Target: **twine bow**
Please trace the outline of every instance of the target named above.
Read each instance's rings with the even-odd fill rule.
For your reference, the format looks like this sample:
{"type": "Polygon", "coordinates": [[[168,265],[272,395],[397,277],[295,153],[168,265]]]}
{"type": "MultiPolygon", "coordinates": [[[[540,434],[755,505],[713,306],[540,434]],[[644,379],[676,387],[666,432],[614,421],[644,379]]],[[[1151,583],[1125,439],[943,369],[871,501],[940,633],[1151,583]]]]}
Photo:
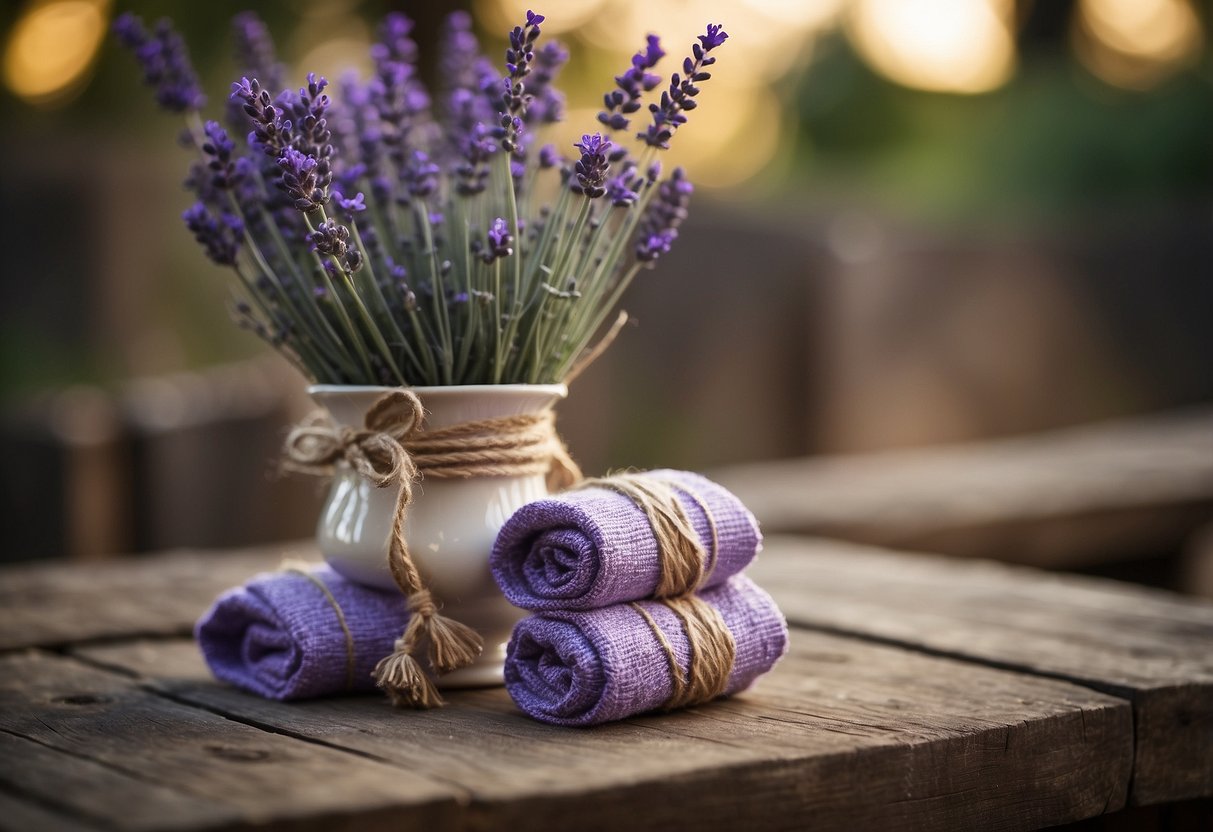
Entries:
{"type": "Polygon", "coordinates": [[[314,413],[287,436],[284,467],[307,474],[328,474],[342,461],[380,488],[400,485],[388,549],[388,563],[393,579],[406,598],[411,615],[404,631],[395,643],[393,653],[379,661],[373,675],[395,705],[429,709],[444,704],[431,677],[425,672],[416,656],[424,645],[430,666],[440,676],[471,664],[483,650],[483,639],[473,629],[439,613],[439,605],[425,584],[412,558],[403,532],[408,506],[413,501],[413,486],[421,473],[438,478],[547,473],[550,486],[566,487],[582,477],[556,433],[551,411],[464,423],[423,433],[424,410],[415,392],[402,388],[385,393],[366,413],[363,428],[338,427],[322,412],[314,413]]]}

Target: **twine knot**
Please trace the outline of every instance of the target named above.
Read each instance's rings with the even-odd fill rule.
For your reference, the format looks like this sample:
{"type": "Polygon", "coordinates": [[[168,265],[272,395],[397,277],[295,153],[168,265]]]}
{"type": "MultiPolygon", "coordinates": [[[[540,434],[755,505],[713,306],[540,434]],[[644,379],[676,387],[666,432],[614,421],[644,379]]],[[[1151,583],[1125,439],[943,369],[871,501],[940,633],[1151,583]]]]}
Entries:
{"type": "Polygon", "coordinates": [[[422,475],[438,478],[465,478],[477,476],[508,476],[547,473],[550,488],[564,488],[581,479],[581,474],[556,433],[552,411],[468,422],[430,431],[424,431],[424,410],[415,392],[399,388],[380,397],[365,414],[363,428],[337,427],[323,410],[312,414],[287,434],[284,467],[301,473],[329,475],[338,464],[345,464],[380,488],[398,483],[399,492],[388,548],[388,567],[396,584],[408,600],[410,616],[404,632],[395,642],[393,653],[379,661],[373,674],[394,705],[429,709],[444,704],[433,680],[418,661],[424,655],[434,673],[443,675],[471,664],[483,651],[483,639],[472,628],[439,614],[440,605],[426,586],[410,553],[403,529],[415,482],[422,475]]]}

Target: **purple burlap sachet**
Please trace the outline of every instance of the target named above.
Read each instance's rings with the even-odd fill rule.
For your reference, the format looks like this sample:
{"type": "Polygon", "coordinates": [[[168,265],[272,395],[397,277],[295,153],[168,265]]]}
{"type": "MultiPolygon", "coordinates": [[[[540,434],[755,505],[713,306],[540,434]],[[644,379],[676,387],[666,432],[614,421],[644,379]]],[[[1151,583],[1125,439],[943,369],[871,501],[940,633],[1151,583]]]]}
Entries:
{"type": "Polygon", "coordinates": [[[398,592],[373,590],[348,581],[326,566],[307,568],[305,575],[293,570],[262,574],[222,594],[196,625],[196,636],[207,665],[218,679],[270,699],[289,700],[376,689],[371,673],[379,660],[392,652],[394,642],[407,622],[406,601],[398,592]]]}
{"type": "MultiPolygon", "coordinates": [[[[667,606],[655,600],[585,611],[551,611],[529,617],[517,624],[508,648],[505,672],[507,690],[521,711],[542,722],[568,726],[588,726],[624,718],[662,707],[671,698],[674,682],[668,654],[657,633],[637,608],[643,608],[660,630],[684,673],[688,670],[690,654],[688,640],[681,622],[667,606]]],[[[772,669],[787,648],[788,634],[785,619],[769,595],[742,574],[698,596],[719,611],[735,643],[735,660],[723,695],[734,694],[750,686],[760,676],[772,669]]]]}
{"type": "MultiPolygon", "coordinates": [[[[585,487],[530,503],[517,511],[506,523],[499,534],[489,562],[495,578],[508,600],[516,606],[534,611],[595,609],[617,603],[652,597],[661,579],[661,559],[656,537],[642,509],[624,495],[603,487],[585,487]]],[[[659,469],[639,475],[640,479],[653,479],[671,483],[709,562],[702,588],[717,586],[746,567],[761,547],[761,535],[754,516],[731,492],[695,473],[659,469]]]]}

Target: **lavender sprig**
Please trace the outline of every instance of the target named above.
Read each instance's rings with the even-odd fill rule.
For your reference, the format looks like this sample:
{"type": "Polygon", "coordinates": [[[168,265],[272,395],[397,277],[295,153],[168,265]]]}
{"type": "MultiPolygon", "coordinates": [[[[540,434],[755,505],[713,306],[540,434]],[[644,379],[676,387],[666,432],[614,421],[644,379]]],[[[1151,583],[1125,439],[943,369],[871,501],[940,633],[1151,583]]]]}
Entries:
{"type": "Polygon", "coordinates": [[[139,18],[130,12],[118,16],[113,25],[113,30],[119,41],[133,52],[143,71],[145,83],[154,87],[156,100],[164,109],[177,113],[196,112],[204,106],[206,101],[189,58],[188,51],[183,41],[167,20],[159,20],[152,33],[148,32],[139,18]]]}
{"type": "Polygon", "coordinates": [[[693,57],[684,58],[682,77],[677,72],[672,75],[668,91],[663,92],[660,103],[651,104],[652,122],[647,129],[636,135],[650,147],[668,150],[669,142],[675,130],[687,121],[685,113],[697,107],[695,99],[700,89],[695,85],[709,79],[712,75],[704,69],[714,64],[716,58],[707,54],[721,45],[729,36],[719,24],[708,24],[705,35],[698,36],[698,42],[693,45],[693,57]]]}
{"type": "Polygon", "coordinates": [[[641,100],[644,93],[652,91],[661,83],[661,76],[647,71],[654,67],[665,54],[656,35],[648,35],[645,49],[633,55],[629,69],[615,78],[617,88],[603,95],[605,110],[599,112],[598,119],[600,123],[615,131],[626,130],[630,122],[628,116],[638,111],[642,107],[641,100]]]}

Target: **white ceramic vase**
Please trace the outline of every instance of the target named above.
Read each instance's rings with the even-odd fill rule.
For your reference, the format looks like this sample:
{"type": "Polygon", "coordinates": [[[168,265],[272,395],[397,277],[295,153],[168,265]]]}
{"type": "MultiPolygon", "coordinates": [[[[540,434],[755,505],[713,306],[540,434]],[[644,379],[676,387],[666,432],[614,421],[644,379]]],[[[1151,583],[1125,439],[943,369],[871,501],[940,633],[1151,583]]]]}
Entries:
{"type": "MultiPolygon", "coordinates": [[[[484,638],[484,652],[474,664],[438,678],[439,687],[454,688],[501,684],[506,645],[514,625],[525,613],[507,603],[491,576],[487,560],[500,526],[522,505],[549,495],[545,476],[540,474],[459,479],[422,479],[415,486],[404,529],[409,550],[429,589],[440,603],[443,614],[475,629],[484,638]]],[[[343,576],[366,586],[397,590],[387,566],[388,543],[398,496],[397,486],[378,488],[344,464],[335,473],[317,527],[317,543],[326,561],[343,576]]],[[[502,385],[412,387],[426,411],[426,429],[438,429],[465,422],[543,412],[568,394],[565,385],[502,385]]],[[[339,425],[362,428],[367,410],[392,387],[317,385],[308,388],[311,396],[339,425]]]]}

